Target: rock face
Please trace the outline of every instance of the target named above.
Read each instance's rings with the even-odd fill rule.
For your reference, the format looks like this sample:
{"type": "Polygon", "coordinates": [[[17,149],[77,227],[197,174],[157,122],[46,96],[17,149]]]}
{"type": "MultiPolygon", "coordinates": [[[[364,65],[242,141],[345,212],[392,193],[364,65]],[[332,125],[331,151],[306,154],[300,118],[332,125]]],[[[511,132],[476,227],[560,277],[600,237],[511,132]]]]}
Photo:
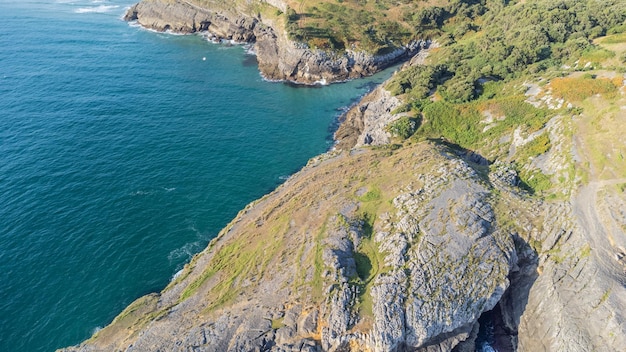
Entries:
{"type": "MultiPolygon", "coordinates": [[[[336,141],[336,149],[344,150],[348,150],[354,147],[359,147],[367,145],[385,145],[391,142],[392,136],[388,130],[388,126],[400,118],[407,114],[399,111],[406,105],[399,97],[392,96],[390,92],[386,90],[383,84],[368,94],[340,118],[341,123],[334,136],[336,141]]],[[[417,65],[423,65],[429,53],[428,49],[438,47],[436,42],[425,41],[419,43],[422,49],[407,63],[402,67],[417,65]]]]}
{"type": "Polygon", "coordinates": [[[345,115],[341,117],[342,122],[335,134],[336,145],[336,149],[349,149],[366,145],[381,145],[388,144],[391,140],[391,135],[387,130],[387,126],[404,114],[395,114],[394,111],[404,105],[402,101],[396,97],[392,96],[383,86],[380,86],[367,95],[356,105],[351,108],[345,115]]]}
{"type": "Polygon", "coordinates": [[[166,350],[231,351],[362,351],[449,350],[469,337],[482,313],[491,309],[500,301],[508,286],[510,272],[517,267],[518,257],[513,233],[500,226],[496,209],[489,194],[491,186],[471,166],[443,148],[425,143],[394,152],[361,150],[353,155],[343,153],[314,161],[271,194],[247,207],[203,252],[196,256],[163,292],[139,299],[90,340],[66,351],[143,351],[166,350]]]}
{"type": "MultiPolygon", "coordinates": [[[[328,83],[371,75],[397,62],[411,58],[426,46],[428,42],[416,41],[384,55],[375,55],[347,50],[343,52],[328,52],[320,50],[309,49],[306,44],[293,42],[272,21],[263,19],[259,14],[242,5],[203,2],[195,0],[143,0],[129,9],[125,17],[126,21],[136,21],[144,27],[160,31],[171,31],[181,33],[189,33],[206,32],[218,39],[225,39],[245,43],[253,43],[261,74],[269,80],[286,80],[303,84],[328,83]]],[[[280,8],[285,6],[281,1],[274,1],[266,3],[280,8]]]]}

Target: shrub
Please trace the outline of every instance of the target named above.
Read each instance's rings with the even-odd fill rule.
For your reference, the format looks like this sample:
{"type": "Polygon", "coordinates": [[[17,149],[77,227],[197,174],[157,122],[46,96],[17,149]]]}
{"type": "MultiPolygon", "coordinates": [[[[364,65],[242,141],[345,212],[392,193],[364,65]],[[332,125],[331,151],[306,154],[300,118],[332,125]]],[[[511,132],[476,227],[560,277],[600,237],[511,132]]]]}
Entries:
{"type": "Polygon", "coordinates": [[[416,119],[404,116],[391,123],[386,129],[394,136],[398,137],[402,139],[406,139],[413,135],[416,130],[418,126],[416,119]]]}

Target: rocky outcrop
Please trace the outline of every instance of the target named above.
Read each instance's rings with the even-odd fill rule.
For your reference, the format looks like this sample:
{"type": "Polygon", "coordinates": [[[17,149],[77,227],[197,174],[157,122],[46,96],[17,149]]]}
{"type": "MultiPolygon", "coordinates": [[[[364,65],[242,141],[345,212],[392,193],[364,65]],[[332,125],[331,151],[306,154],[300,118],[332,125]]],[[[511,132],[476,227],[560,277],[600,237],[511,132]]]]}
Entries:
{"type": "Polygon", "coordinates": [[[501,299],[509,284],[509,274],[518,264],[514,234],[502,227],[490,194],[491,187],[471,166],[443,147],[427,144],[418,144],[400,150],[389,156],[385,151],[361,150],[350,155],[344,153],[315,160],[271,194],[247,207],[204,251],[196,256],[164,291],[138,300],[90,340],[66,351],[103,351],[116,350],[139,351],[170,350],[225,351],[402,351],[446,351],[475,334],[476,322],[483,312],[491,310],[501,299]]]}
{"type": "Polygon", "coordinates": [[[538,267],[540,274],[530,289],[526,305],[520,320],[513,323],[519,325],[519,351],[547,350],[554,351],[616,351],[626,344],[626,326],[624,312],[626,305],[626,274],[624,265],[619,261],[621,251],[620,244],[626,243],[624,227],[612,227],[609,232],[605,232],[605,223],[615,223],[616,218],[606,216],[603,222],[598,222],[597,210],[611,208],[604,200],[596,199],[596,185],[592,184],[581,189],[569,202],[559,202],[547,205],[544,211],[543,231],[535,235],[534,241],[539,248],[538,267]]]}
{"type": "MultiPolygon", "coordinates": [[[[418,41],[397,48],[393,51],[384,55],[376,55],[348,50],[341,52],[330,52],[308,48],[306,44],[291,41],[272,21],[263,18],[247,8],[234,3],[227,6],[218,2],[203,2],[191,0],[143,0],[128,10],[125,19],[129,21],[136,21],[142,26],[159,31],[171,31],[181,33],[192,33],[205,32],[218,39],[225,39],[245,43],[253,43],[261,74],[269,80],[284,80],[306,84],[323,84],[371,75],[393,64],[410,58],[426,46],[428,42],[418,41]]],[[[273,6],[285,6],[281,1],[267,2],[273,6]]]]}
{"type": "MultiPolygon", "coordinates": [[[[367,145],[382,145],[389,144],[393,137],[388,128],[392,123],[407,114],[402,111],[406,104],[398,97],[394,96],[388,91],[387,91],[384,84],[379,86],[360,100],[357,104],[353,106],[339,119],[341,123],[334,136],[336,143],[335,148],[339,150],[348,150],[354,147],[359,147],[367,145]]],[[[428,49],[438,47],[436,42],[425,41],[419,43],[422,49],[407,63],[403,67],[418,65],[423,65],[428,55],[428,49]]]]}
{"type": "Polygon", "coordinates": [[[499,333],[492,345],[500,350],[527,351],[615,351],[626,344],[625,303],[624,196],[610,191],[616,181],[587,185],[570,200],[546,202],[529,197],[516,187],[518,179],[507,163],[497,163],[486,178],[481,165],[462,160],[457,152],[431,143],[417,143],[394,151],[362,149],[320,156],[271,194],[245,208],[203,252],[197,255],[162,293],[141,297],[87,342],[64,351],[150,351],[159,350],[244,351],[473,351],[479,326],[489,317],[499,333]],[[612,232],[608,235],[598,219],[608,220],[612,232]]]}
{"type": "Polygon", "coordinates": [[[405,114],[395,114],[396,110],[404,105],[400,99],[391,95],[383,86],[379,86],[373,91],[367,95],[340,118],[341,123],[334,136],[336,141],[335,149],[349,149],[366,145],[382,145],[390,143],[392,136],[387,129],[390,124],[405,114]]]}
{"type": "Polygon", "coordinates": [[[159,31],[170,31],[178,33],[194,33],[206,31],[219,38],[241,42],[254,42],[256,38],[254,30],[258,22],[257,18],[245,15],[235,10],[228,10],[217,8],[213,10],[204,8],[185,0],[144,0],[131,7],[123,18],[127,21],[137,21],[141,26],[159,31]]]}

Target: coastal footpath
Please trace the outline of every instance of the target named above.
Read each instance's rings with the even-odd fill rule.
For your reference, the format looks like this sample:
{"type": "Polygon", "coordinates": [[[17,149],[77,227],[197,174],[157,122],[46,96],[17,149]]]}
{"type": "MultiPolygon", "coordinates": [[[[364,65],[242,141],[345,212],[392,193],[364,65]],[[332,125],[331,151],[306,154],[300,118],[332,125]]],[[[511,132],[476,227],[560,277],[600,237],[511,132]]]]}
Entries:
{"type": "MultiPolygon", "coordinates": [[[[177,274],[164,290],[137,299],[108,325],[82,344],[61,351],[454,351],[478,351],[484,343],[499,351],[621,351],[626,344],[626,176],[624,129],[626,125],[626,80],[617,57],[626,56],[626,34],[600,38],[590,45],[595,61],[577,60],[533,75],[508,80],[485,76],[470,91],[480,98],[459,100],[465,87],[448,69],[432,64],[445,61],[454,51],[411,52],[401,70],[366,96],[342,117],[334,150],[313,159],[273,192],[250,204],[177,274]],[[436,84],[447,84],[441,95],[436,84]]],[[[252,10],[241,3],[225,10],[219,2],[143,1],[129,10],[127,18],[149,28],[189,33],[208,31],[217,38],[254,43],[261,72],[269,78],[307,83],[355,78],[367,71],[350,66],[334,71],[332,66],[350,55],[311,50],[287,38],[280,25],[263,16],[265,5],[287,11],[285,2],[262,3],[252,10]],[[306,69],[310,57],[324,58],[306,69]],[[327,59],[338,54],[341,60],[327,59]]]]}

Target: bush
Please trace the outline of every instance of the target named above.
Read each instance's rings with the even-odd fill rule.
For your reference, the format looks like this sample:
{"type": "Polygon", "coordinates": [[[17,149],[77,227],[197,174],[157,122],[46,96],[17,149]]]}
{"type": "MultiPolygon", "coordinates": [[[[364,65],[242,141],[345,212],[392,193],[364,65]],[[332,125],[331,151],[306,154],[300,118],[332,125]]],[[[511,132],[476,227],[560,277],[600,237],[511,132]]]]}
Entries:
{"type": "Polygon", "coordinates": [[[404,116],[391,123],[386,129],[394,136],[398,137],[402,139],[406,139],[413,135],[417,129],[418,125],[417,119],[404,116]]]}

